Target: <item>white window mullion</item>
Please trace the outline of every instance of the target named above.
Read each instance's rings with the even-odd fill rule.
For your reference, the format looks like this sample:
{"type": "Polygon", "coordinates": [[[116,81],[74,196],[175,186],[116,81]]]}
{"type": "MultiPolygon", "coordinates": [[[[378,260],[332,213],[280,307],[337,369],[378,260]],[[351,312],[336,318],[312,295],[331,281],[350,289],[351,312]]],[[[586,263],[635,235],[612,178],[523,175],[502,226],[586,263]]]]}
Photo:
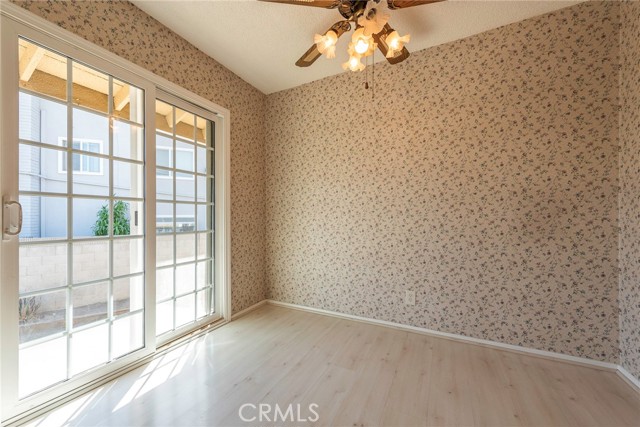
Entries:
{"type": "Polygon", "coordinates": [[[67,225],[67,275],[68,279],[67,288],[67,316],[66,320],[67,354],[67,378],[71,378],[72,366],[72,337],[71,332],[73,321],[72,286],[73,282],[73,246],[72,242],[73,234],[73,199],[71,195],[73,192],[73,143],[68,141],[73,141],[73,105],[72,101],[73,91],[73,76],[72,61],[67,58],[67,91],[66,95],[67,99],[67,146],[67,166],[67,225]]]}
{"type": "Polygon", "coordinates": [[[176,300],[175,300],[177,284],[177,270],[176,266],[177,260],[177,206],[176,202],[177,200],[177,174],[175,170],[177,167],[177,154],[176,129],[177,125],[176,120],[176,108],[175,105],[172,109],[172,144],[173,148],[172,153],[173,161],[172,159],[173,176],[172,180],[173,190],[173,201],[172,205],[173,213],[173,270],[173,297],[172,301],[173,307],[172,331],[176,328],[176,300]]]}
{"type": "Polygon", "coordinates": [[[109,78],[108,97],[109,130],[108,131],[109,138],[107,151],[109,156],[108,164],[109,176],[109,195],[110,215],[109,238],[109,272],[108,287],[107,308],[108,330],[108,351],[107,360],[110,361],[114,358],[112,356],[113,350],[113,307],[115,303],[113,295],[114,259],[114,243],[113,239],[114,229],[114,221],[113,223],[114,213],[113,211],[114,207],[114,185],[113,162],[111,159],[113,155],[113,78],[110,74],[109,78]]]}

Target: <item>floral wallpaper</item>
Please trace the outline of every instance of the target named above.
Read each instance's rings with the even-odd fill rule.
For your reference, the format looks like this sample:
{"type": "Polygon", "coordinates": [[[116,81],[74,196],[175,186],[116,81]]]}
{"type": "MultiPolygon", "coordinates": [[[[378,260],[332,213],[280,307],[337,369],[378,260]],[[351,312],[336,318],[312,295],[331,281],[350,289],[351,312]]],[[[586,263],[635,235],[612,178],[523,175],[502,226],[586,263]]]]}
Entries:
{"type": "Polygon", "coordinates": [[[621,46],[620,50],[621,62],[620,85],[621,106],[620,123],[620,216],[620,335],[621,365],[640,380],[640,3],[628,1],[621,4],[621,46]]]}
{"type": "Polygon", "coordinates": [[[617,226],[619,6],[616,2],[589,2],[416,53],[401,65],[376,65],[374,90],[364,90],[365,73],[346,73],[267,96],[266,110],[266,149],[267,269],[268,296],[276,300],[615,363],[619,356],[617,226]],[[416,292],[416,305],[404,304],[405,291],[416,292]]]}
{"type": "Polygon", "coordinates": [[[30,11],[114,53],[230,110],[231,114],[231,167],[232,311],[236,312],[265,299],[264,264],[265,236],[264,191],[263,123],[265,95],[135,6],[125,1],[50,1],[13,1],[30,11]]]}

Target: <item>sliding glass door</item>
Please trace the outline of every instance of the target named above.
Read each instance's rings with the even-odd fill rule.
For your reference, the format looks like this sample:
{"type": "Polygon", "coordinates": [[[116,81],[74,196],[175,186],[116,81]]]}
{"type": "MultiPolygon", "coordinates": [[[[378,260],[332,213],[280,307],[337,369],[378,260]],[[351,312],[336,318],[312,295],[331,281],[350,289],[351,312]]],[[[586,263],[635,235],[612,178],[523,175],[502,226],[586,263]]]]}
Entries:
{"type": "Polygon", "coordinates": [[[59,54],[26,39],[19,39],[19,81],[18,204],[9,205],[5,211],[21,209],[22,223],[18,235],[18,325],[19,337],[18,374],[19,396],[24,397],[114,360],[144,347],[144,178],[143,169],[144,135],[143,92],[140,88],[59,54]]]}
{"type": "Polygon", "coordinates": [[[221,116],[158,88],[151,80],[90,53],[77,49],[34,28],[2,18],[0,187],[2,195],[2,240],[0,244],[0,409],[2,422],[74,392],[155,353],[158,347],[229,314],[227,259],[228,240],[216,231],[224,222],[227,187],[221,187],[222,198],[215,204],[223,157],[216,157],[222,146],[221,116]]]}
{"type": "Polygon", "coordinates": [[[156,334],[161,337],[168,336],[214,313],[213,256],[214,145],[215,123],[197,114],[197,108],[179,100],[168,101],[165,94],[165,101],[158,99],[155,104],[156,122],[156,248],[156,334]]]}

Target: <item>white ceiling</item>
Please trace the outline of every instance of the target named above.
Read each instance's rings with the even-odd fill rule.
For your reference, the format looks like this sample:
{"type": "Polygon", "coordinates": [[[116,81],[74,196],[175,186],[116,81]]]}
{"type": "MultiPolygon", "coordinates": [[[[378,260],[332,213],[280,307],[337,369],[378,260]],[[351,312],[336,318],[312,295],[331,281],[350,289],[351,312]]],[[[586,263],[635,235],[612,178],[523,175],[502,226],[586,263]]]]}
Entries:
{"type": "MultiPolygon", "coordinates": [[[[272,93],[343,72],[340,64],[348,60],[346,51],[349,37],[344,36],[339,40],[336,58],[331,60],[321,57],[309,68],[299,68],[294,65],[297,59],[312,45],[314,33],[323,33],[335,22],[342,19],[338,11],[309,7],[261,2],[253,0],[132,0],[134,4],[257,88],[266,94],[272,93]]],[[[459,39],[575,4],[578,1],[525,1],[521,0],[499,1],[478,0],[472,1],[451,0],[438,3],[391,11],[390,24],[402,34],[411,33],[411,41],[407,46],[411,52],[459,39]]],[[[377,61],[385,60],[379,52],[376,56],[377,61]]]]}

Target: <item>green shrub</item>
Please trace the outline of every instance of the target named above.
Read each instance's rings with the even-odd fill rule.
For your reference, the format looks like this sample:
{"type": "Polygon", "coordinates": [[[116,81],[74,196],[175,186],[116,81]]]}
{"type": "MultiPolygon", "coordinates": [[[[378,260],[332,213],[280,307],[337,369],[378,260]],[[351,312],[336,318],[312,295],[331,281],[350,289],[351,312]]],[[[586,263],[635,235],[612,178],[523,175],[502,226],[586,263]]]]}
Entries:
{"type": "MultiPolygon", "coordinates": [[[[129,205],[122,201],[116,201],[113,206],[113,215],[114,225],[113,229],[114,235],[130,235],[129,205]]],[[[97,218],[96,222],[92,227],[93,234],[96,236],[104,236],[108,235],[109,229],[109,216],[108,205],[103,205],[97,213],[97,218]]]]}

